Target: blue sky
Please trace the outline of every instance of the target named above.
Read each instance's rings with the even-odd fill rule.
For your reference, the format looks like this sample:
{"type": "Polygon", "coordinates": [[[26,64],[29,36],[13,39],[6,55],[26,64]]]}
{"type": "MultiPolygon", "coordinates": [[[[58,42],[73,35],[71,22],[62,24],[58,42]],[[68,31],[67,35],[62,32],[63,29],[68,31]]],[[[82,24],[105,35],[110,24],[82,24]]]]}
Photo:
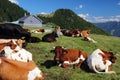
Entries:
{"type": "Polygon", "coordinates": [[[56,11],[56,10],[61,8],[70,9],[76,13],[78,15],[84,19],[90,22],[98,22],[115,21],[120,21],[120,0],[8,0],[10,1],[17,4],[18,5],[32,14],[48,14],[56,11]]]}

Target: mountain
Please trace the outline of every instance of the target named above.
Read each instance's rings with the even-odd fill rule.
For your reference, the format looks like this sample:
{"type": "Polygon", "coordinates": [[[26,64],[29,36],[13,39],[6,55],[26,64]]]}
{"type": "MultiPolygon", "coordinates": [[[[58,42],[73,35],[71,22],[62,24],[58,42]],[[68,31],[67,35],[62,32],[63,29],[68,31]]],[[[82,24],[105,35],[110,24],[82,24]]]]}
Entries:
{"type": "Polygon", "coordinates": [[[120,37],[120,22],[112,21],[113,22],[109,22],[99,23],[92,23],[94,24],[100,28],[101,28],[110,33],[111,35],[120,37]]]}
{"type": "Polygon", "coordinates": [[[62,29],[80,29],[81,30],[88,29],[92,32],[90,33],[98,34],[109,35],[109,34],[100,28],[97,27],[91,23],[86,21],[82,18],[80,17],[75,13],[71,10],[69,9],[59,9],[55,11],[53,15],[53,12],[51,16],[49,15],[50,16],[46,15],[45,16],[41,15],[38,15],[38,17],[40,17],[43,21],[44,22],[46,23],[51,22],[56,24],[57,25],[61,26],[62,29]]]}
{"type": "Polygon", "coordinates": [[[29,14],[29,12],[28,12],[22,8],[15,4],[10,2],[9,0],[0,0],[0,22],[10,21],[14,21],[23,16],[24,16],[25,13],[29,14]]]}

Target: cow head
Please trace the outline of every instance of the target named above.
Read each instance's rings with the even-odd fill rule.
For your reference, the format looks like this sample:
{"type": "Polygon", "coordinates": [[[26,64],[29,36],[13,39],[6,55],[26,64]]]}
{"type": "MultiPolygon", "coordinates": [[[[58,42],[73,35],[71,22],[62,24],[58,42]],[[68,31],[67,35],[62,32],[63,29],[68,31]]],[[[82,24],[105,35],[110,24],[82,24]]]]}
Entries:
{"type": "Polygon", "coordinates": [[[115,55],[111,52],[108,52],[109,58],[109,60],[113,63],[115,63],[116,58],[117,59],[115,55]]]}
{"type": "Polygon", "coordinates": [[[15,40],[10,40],[12,41],[8,42],[6,46],[8,46],[12,49],[10,50],[19,51],[21,49],[17,44],[15,40]]]}
{"type": "Polygon", "coordinates": [[[8,46],[12,49],[14,49],[18,46],[15,44],[14,44],[12,40],[5,45],[8,46]]]}
{"type": "Polygon", "coordinates": [[[54,52],[55,53],[54,60],[56,62],[60,62],[61,57],[68,52],[64,49],[64,48],[60,46],[56,46],[54,52]]]}
{"type": "Polygon", "coordinates": [[[115,63],[116,58],[117,60],[116,56],[112,53],[114,52],[110,52],[104,51],[103,50],[101,51],[105,54],[102,54],[102,56],[104,60],[108,60],[112,62],[113,63],[115,63]]]}

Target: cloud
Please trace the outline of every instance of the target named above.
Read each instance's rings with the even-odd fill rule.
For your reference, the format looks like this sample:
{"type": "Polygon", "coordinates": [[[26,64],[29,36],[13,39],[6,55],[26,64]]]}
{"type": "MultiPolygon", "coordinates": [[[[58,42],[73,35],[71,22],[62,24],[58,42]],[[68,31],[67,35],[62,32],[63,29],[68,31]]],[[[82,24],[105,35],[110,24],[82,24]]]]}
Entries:
{"type": "Polygon", "coordinates": [[[12,3],[14,3],[18,5],[20,3],[16,0],[8,0],[12,3]]]}
{"type": "Polygon", "coordinates": [[[117,5],[120,5],[120,2],[118,2],[117,5]]]}
{"type": "Polygon", "coordinates": [[[120,22],[120,15],[116,15],[118,16],[111,16],[107,18],[100,16],[95,17],[97,16],[94,16],[91,22],[104,22],[115,21],[120,22]]]}
{"type": "Polygon", "coordinates": [[[88,12],[87,14],[79,14],[77,15],[84,19],[88,21],[87,19],[89,16],[88,12]]]}
{"type": "Polygon", "coordinates": [[[79,10],[83,8],[83,5],[81,3],[77,8],[76,6],[76,10],[79,10]]]}
{"type": "Polygon", "coordinates": [[[87,13],[88,14],[79,14],[79,16],[83,18],[85,20],[89,22],[95,23],[106,22],[111,21],[115,21],[120,22],[120,15],[107,17],[108,18],[101,16],[92,16],[87,13]]]}
{"type": "Polygon", "coordinates": [[[42,12],[39,14],[48,14],[50,13],[42,12]]]}

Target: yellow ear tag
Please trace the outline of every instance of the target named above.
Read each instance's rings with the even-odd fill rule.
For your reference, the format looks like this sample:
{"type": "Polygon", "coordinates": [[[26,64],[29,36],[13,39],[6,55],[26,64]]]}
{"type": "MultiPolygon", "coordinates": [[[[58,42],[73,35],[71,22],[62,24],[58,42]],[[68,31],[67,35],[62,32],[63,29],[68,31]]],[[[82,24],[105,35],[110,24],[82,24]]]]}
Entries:
{"type": "Polygon", "coordinates": [[[14,54],[17,52],[15,51],[11,52],[14,54]]]}

